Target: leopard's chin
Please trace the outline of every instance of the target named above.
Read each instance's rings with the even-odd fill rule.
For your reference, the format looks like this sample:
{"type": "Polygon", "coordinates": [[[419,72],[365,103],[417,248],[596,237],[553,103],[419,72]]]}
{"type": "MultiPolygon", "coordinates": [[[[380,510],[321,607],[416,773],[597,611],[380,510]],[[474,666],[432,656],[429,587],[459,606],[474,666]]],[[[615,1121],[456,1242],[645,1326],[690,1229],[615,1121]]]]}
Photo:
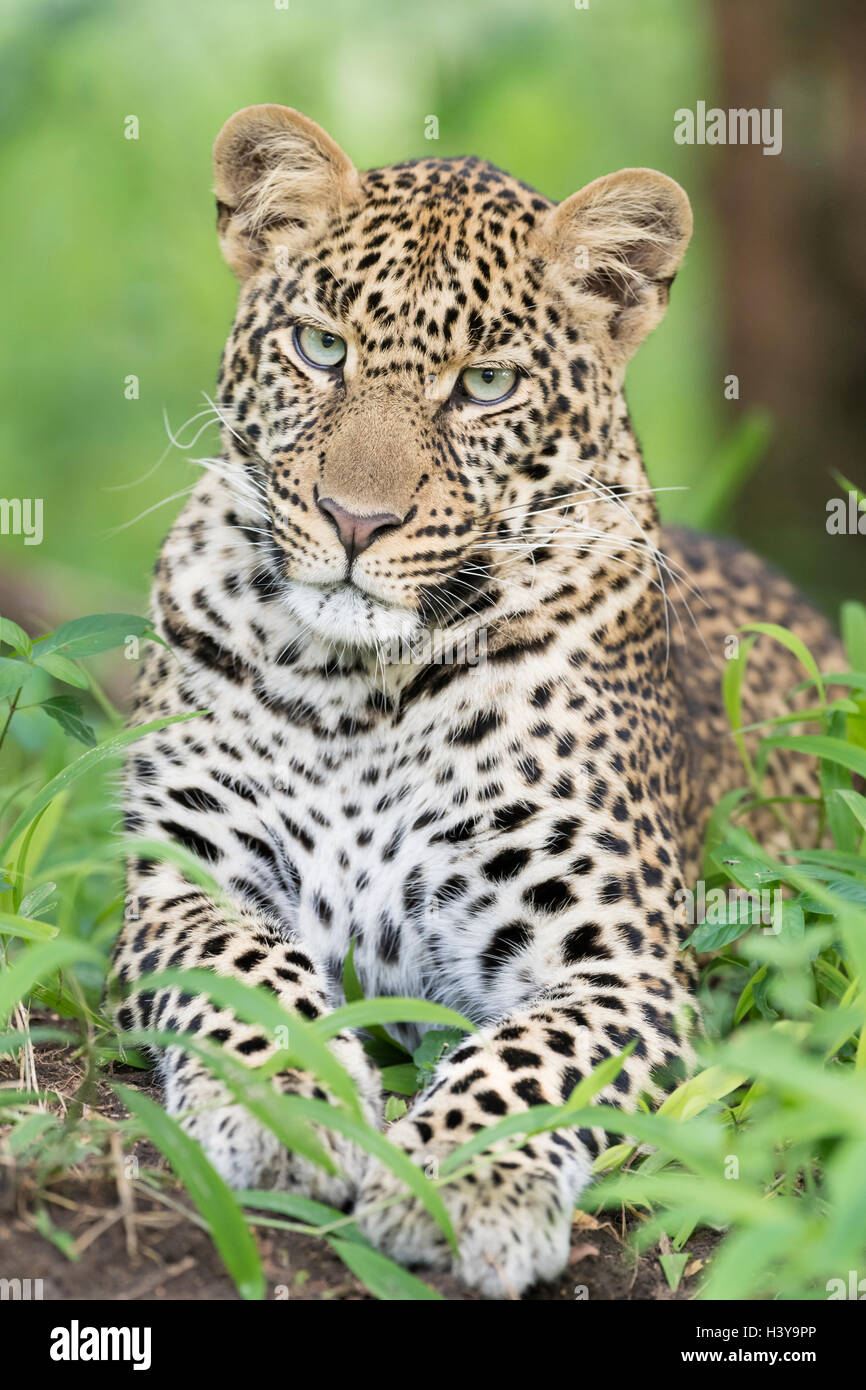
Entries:
{"type": "Polygon", "coordinates": [[[327,644],[377,651],[391,647],[397,649],[417,638],[423,625],[418,615],[407,609],[383,603],[364,593],[352,583],[323,587],[292,580],[286,583],[283,592],[283,603],[301,623],[312,638],[327,644]]]}

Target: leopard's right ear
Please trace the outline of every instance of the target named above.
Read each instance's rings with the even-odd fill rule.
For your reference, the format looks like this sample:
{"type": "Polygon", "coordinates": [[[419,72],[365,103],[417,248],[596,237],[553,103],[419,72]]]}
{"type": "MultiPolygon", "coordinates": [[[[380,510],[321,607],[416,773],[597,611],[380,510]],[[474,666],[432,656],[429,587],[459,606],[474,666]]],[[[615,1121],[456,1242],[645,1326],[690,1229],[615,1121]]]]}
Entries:
{"type": "Polygon", "coordinates": [[[265,104],[240,109],[225,123],[215,142],[213,156],[219,237],[225,259],[241,280],[257,270],[278,245],[293,246],[312,234],[334,214],[360,197],[360,180],[354,165],[324,130],[299,112],[281,105],[265,104]]]}

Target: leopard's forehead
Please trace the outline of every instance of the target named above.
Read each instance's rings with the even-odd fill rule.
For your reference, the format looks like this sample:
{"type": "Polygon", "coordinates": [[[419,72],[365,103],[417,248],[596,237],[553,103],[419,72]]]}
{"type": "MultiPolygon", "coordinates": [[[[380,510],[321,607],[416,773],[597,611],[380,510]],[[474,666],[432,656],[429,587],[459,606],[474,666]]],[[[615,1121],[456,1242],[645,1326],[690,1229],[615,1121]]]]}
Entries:
{"type": "Polygon", "coordinates": [[[528,250],[530,237],[540,218],[553,205],[530,187],[484,160],[467,157],[422,159],[370,170],[361,175],[361,199],[340,213],[292,267],[294,286],[311,288],[315,302],[341,324],[374,334],[361,344],[380,354],[399,340],[403,348],[412,346],[433,364],[449,359],[457,337],[465,348],[484,352],[504,347],[520,327],[526,328],[526,312],[534,307],[538,285],[528,250]],[[386,330],[390,323],[401,327],[392,341],[386,330]]]}
{"type": "Polygon", "coordinates": [[[473,217],[502,222],[502,229],[510,234],[512,228],[530,230],[538,214],[552,206],[550,201],[531,187],[490,163],[473,156],[449,158],[425,158],[369,170],[361,175],[361,186],[367,201],[394,208],[397,218],[400,213],[439,214],[447,219],[449,225],[473,217]]]}

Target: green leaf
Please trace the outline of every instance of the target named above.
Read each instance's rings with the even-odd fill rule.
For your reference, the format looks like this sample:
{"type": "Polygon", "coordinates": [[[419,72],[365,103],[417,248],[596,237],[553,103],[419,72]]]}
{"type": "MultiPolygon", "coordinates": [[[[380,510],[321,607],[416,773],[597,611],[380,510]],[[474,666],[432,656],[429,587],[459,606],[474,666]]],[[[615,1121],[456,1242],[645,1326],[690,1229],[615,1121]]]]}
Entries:
{"type": "Polygon", "coordinates": [[[622,1166],[635,1152],[635,1144],[622,1143],[617,1145],[611,1145],[602,1150],[592,1163],[591,1172],[595,1174],[604,1173],[622,1166]]]}
{"type": "Polygon", "coordinates": [[[717,802],[710,814],[704,836],[702,876],[706,879],[712,876],[714,870],[710,861],[711,854],[717,847],[729,839],[731,815],[747,794],[743,787],[728,792],[717,802]]]}
{"type": "MultiPolygon", "coordinates": [[[[40,865],[52,842],[65,808],[69,793],[63,790],[36,815],[11,846],[8,852],[14,867],[12,873],[16,895],[20,889],[21,885],[29,881],[38,873],[40,865]]],[[[20,901],[17,906],[20,912],[20,901]]]]}
{"type": "MultiPolygon", "coordinates": [[[[381,1023],[452,1023],[448,1033],[475,1033],[475,1024],[454,1009],[448,1009],[442,1004],[434,1004],[428,999],[409,999],[389,996],[377,999],[357,999],[351,1004],[345,1004],[331,1013],[325,1013],[313,1023],[313,1031],[323,1038],[332,1038],[345,1029],[372,1029],[376,1019],[381,1023]]],[[[392,1047],[399,1047],[399,1043],[385,1035],[392,1047]]],[[[408,1055],[407,1048],[399,1048],[408,1055]]]]}
{"type": "MultiPolygon", "coordinates": [[[[362,1041],[365,1049],[377,1065],[382,1066],[398,1063],[401,1058],[410,1056],[409,1051],[389,1035],[385,1028],[381,1026],[384,1021],[374,1009],[367,1018],[362,1007],[356,1009],[355,1015],[349,1015],[360,1021],[352,1023],[339,1024],[333,1033],[324,1034],[332,1037],[342,1026],[364,1028],[367,1035],[362,1041]]],[[[364,995],[354,964],[355,940],[351,941],[343,966],[342,979],[344,994],[348,1004],[335,1012],[345,1020],[345,1009],[366,1004],[364,995]]],[[[333,1013],[318,1021],[324,1026],[335,1017],[333,1013]]]]}
{"type": "Polygon", "coordinates": [[[251,1067],[233,1057],[223,1047],[208,1040],[181,1033],[148,1030],[140,1033],[123,1033],[118,1036],[125,1042],[145,1041],[149,1046],[180,1047],[196,1056],[224,1083],[234,1098],[278,1138],[286,1148],[301,1155],[333,1175],[336,1169],[321,1143],[308,1125],[298,1119],[288,1102],[288,1098],[277,1089],[266,1066],[259,1068],[251,1067]]]}
{"type": "Polygon", "coordinates": [[[849,878],[833,878],[826,883],[826,891],[842,901],[834,905],[805,893],[798,901],[803,911],[812,913],[816,915],[835,916],[844,909],[845,903],[853,903],[866,909],[866,883],[861,883],[849,878]]]}
{"type": "Polygon", "coordinates": [[[864,831],[866,831],[866,797],[854,790],[833,790],[831,797],[844,803],[864,831]]]}
{"type": "MultiPolygon", "coordinates": [[[[855,671],[824,673],[822,679],[826,687],[840,686],[866,692],[866,671],[859,670],[855,671]]],[[[812,681],[804,681],[794,688],[792,694],[812,687],[816,683],[812,681]]]]}
{"type": "Polygon", "coordinates": [[[620,1073],[627,1059],[638,1043],[635,1038],[618,1055],[605,1058],[580,1080],[569,1095],[564,1107],[567,1112],[589,1105],[598,1093],[613,1082],[620,1073]]]}
{"type": "MultiPolygon", "coordinates": [[[[248,985],[241,980],[200,968],[186,970],[172,969],[143,977],[135,982],[134,992],[175,986],[192,995],[200,994],[232,1010],[239,1019],[261,1026],[275,1043],[284,1033],[286,1040],[283,1050],[291,1055],[295,1065],[314,1072],[335,1097],[345,1102],[356,1116],[360,1116],[360,1106],[353,1080],[312,1024],[286,1008],[265,988],[248,985]]],[[[251,1069],[246,1067],[246,1075],[251,1076],[251,1069]]]]}
{"type": "Polygon", "coordinates": [[[4,859],[10,847],[31,821],[63,790],[82,776],[126,746],[159,729],[200,716],[207,711],[195,711],[188,713],[162,718],[123,731],[111,737],[75,760],[48,782],[19,815],[0,846],[0,859],[4,859]]]}
{"type": "Polygon", "coordinates": [[[22,916],[35,916],[49,907],[54,893],[57,887],[56,883],[50,881],[39,885],[28,893],[22,900],[19,906],[19,911],[22,916]]]}
{"type": "MultiPolygon", "coordinates": [[[[104,958],[84,941],[62,938],[31,947],[24,951],[15,962],[0,975],[0,1019],[8,1017],[15,1005],[23,999],[34,985],[67,964],[87,962],[97,964],[101,969],[105,965],[104,958]]],[[[53,931],[43,923],[31,922],[27,926],[43,935],[53,931]]],[[[17,920],[9,914],[2,915],[13,923],[17,920]]]]}
{"type": "Polygon", "coordinates": [[[792,858],[796,860],[796,864],[816,879],[831,879],[841,872],[849,871],[856,876],[866,874],[866,859],[858,853],[851,853],[840,850],[790,850],[785,852],[792,858]]]}
{"type": "Polygon", "coordinates": [[[6,643],[14,652],[29,656],[32,645],[31,640],[25,631],[16,623],[8,618],[0,617],[0,643],[6,643]]]}
{"type": "MultiPolygon", "coordinates": [[[[852,790],[852,774],[836,761],[822,759],[819,768],[819,785],[824,798],[826,815],[834,844],[839,850],[852,853],[856,850],[859,837],[856,825],[844,804],[835,800],[832,794],[837,791],[852,790]]],[[[835,712],[826,719],[823,732],[829,737],[843,742],[847,741],[847,721],[844,714],[835,712]]]]}
{"type": "Polygon", "coordinates": [[[518,1136],[527,1138],[552,1128],[577,1126],[579,1111],[566,1111],[565,1106],[546,1105],[536,1105],[525,1111],[513,1112],[503,1119],[485,1127],[451,1151],[443,1160],[440,1166],[440,1175],[444,1177],[454,1172],[470,1159],[487,1151],[489,1147],[502,1140],[518,1136]]]}
{"type": "Polygon", "coordinates": [[[50,698],[40,703],[38,707],[58,723],[70,735],[91,748],[96,746],[96,737],[92,727],[85,722],[79,702],[70,696],[59,695],[50,698]]]}
{"type": "MultiPolygon", "coordinates": [[[[276,1213],[299,1221],[309,1226],[325,1226],[345,1221],[345,1214],[338,1209],[297,1193],[273,1189],[261,1190],[239,1190],[236,1195],[238,1200],[243,1206],[276,1213]]],[[[358,1232],[357,1239],[363,1239],[358,1232]]]]}
{"type": "Polygon", "coordinates": [[[706,1068],[681,1083],[663,1102],[659,1108],[658,1114],[686,1121],[701,1113],[712,1103],[726,1096],[743,1084],[747,1074],[740,1072],[733,1072],[721,1066],[715,1065],[706,1068]]]}
{"type": "Polygon", "coordinates": [[[782,915],[781,934],[791,940],[799,940],[805,937],[805,919],[803,907],[800,901],[785,900],[782,906],[782,915]]]}
{"type": "Polygon", "coordinates": [[[770,867],[763,861],[743,851],[735,841],[726,841],[713,852],[712,858],[718,873],[750,892],[755,892],[779,882],[782,868],[770,867]]]}
{"type": "Polygon", "coordinates": [[[605,1058],[575,1086],[563,1105],[534,1105],[529,1110],[515,1112],[478,1132],[447,1155],[440,1166],[442,1177],[454,1172],[470,1158],[487,1151],[494,1143],[519,1135],[528,1138],[536,1133],[586,1124],[600,1123],[610,1109],[604,1106],[590,1107],[590,1103],[599,1092],[615,1080],[638,1041],[633,1039],[618,1055],[605,1058]]]}
{"type": "Polygon", "coordinates": [[[129,637],[155,639],[149,620],[136,615],[122,614],[104,614],[84,617],[63,624],[45,638],[34,644],[34,659],[42,662],[46,653],[59,653],[68,658],[88,657],[123,645],[129,637]]]}
{"type": "MultiPolygon", "coordinates": [[[[35,1103],[45,1099],[47,1093],[42,1092],[20,1091],[5,1089],[0,1091],[0,1109],[10,1107],[35,1103]]],[[[2,1039],[0,1039],[0,1045],[2,1045],[2,1039]]]]}
{"type": "Polygon", "coordinates": [[[830,470],[831,475],[840,485],[845,491],[854,493],[858,501],[858,505],[862,507],[866,500],[866,496],[860,488],[844,474],[839,470],[834,468],[830,470]]]}
{"type": "Polygon", "coordinates": [[[57,936],[58,928],[46,923],[36,920],[29,919],[23,915],[0,911],[0,935],[17,937],[22,939],[38,941],[48,940],[57,936]]]}
{"type": "Polygon", "coordinates": [[[829,715],[835,713],[858,715],[860,708],[856,701],[845,698],[841,698],[825,705],[800,709],[784,714],[765,719],[742,727],[740,732],[745,733],[768,729],[824,720],[829,715]]]}
{"type": "Polygon", "coordinates": [[[816,684],[821,702],[825,702],[825,688],[816,661],[802,640],[786,628],[775,623],[758,622],[744,625],[741,631],[769,636],[782,645],[798,659],[816,684]]]}
{"type": "Polygon", "coordinates": [[[5,657],[0,657],[0,697],[10,697],[20,688],[26,684],[33,674],[33,668],[21,660],[5,657]]]}
{"type": "Polygon", "coordinates": [[[96,1053],[101,1062],[120,1062],[123,1066],[144,1071],[152,1071],[152,1060],[146,1056],[144,1052],[136,1049],[107,1046],[97,1046],[96,1053]]]}
{"type": "Polygon", "coordinates": [[[866,752],[840,739],[819,735],[806,734],[792,737],[769,738],[764,741],[764,747],[803,753],[836,762],[866,778],[866,752]]]}
{"type": "Polygon", "coordinates": [[[71,1232],[56,1227],[52,1222],[46,1207],[40,1205],[35,1212],[35,1221],[37,1229],[41,1235],[55,1245],[58,1250],[71,1262],[76,1262],[79,1258],[79,1254],[75,1247],[75,1239],[71,1232]]]}
{"type": "Polygon", "coordinates": [[[851,601],[842,603],[840,616],[842,634],[846,655],[853,671],[866,671],[866,606],[860,603],[851,601]]]}
{"type": "Polygon", "coordinates": [[[41,1141],[52,1130],[56,1130],[59,1124],[59,1117],[50,1113],[38,1112],[29,1115],[17,1123],[7,1135],[4,1142],[13,1158],[19,1162],[32,1158],[41,1141]]]}
{"type": "Polygon", "coordinates": [[[816,1058],[810,1056],[802,1045],[788,1032],[779,1030],[793,1025],[756,1025],[733,1036],[726,1045],[726,1055],[732,1066],[738,1067],[786,1092],[809,1103],[833,1125],[840,1125],[843,1132],[866,1135],[866,1076],[839,1067],[827,1068],[816,1058]]]}
{"type": "MultiPolygon", "coordinates": [[[[171,841],[163,841],[141,836],[129,835],[109,844],[101,846],[102,855],[106,858],[125,859],[135,856],[171,864],[180,869],[186,879],[203,888],[218,902],[223,901],[224,891],[204,860],[200,859],[183,846],[171,841]]],[[[83,861],[82,868],[92,872],[90,861],[83,861]]]]}
{"type": "Polygon", "coordinates": [[[698,924],[682,945],[701,952],[710,952],[720,950],[744,934],[751,925],[750,921],[741,922],[739,912],[725,913],[722,921],[704,922],[698,924]]]}
{"type": "Polygon", "coordinates": [[[768,967],[765,963],[749,980],[741,993],[735,1009],[733,1021],[735,1026],[750,1012],[755,1003],[755,990],[767,974],[768,967]]]}
{"type": "Polygon", "coordinates": [[[355,941],[351,940],[343,965],[342,980],[344,995],[347,1003],[352,1003],[364,999],[364,994],[354,964],[355,941]]]}
{"type": "Polygon", "coordinates": [[[38,647],[34,650],[33,659],[34,663],[56,679],[85,691],[88,687],[87,677],[75,664],[72,660],[59,653],[41,653],[38,647]]]}
{"type": "Polygon", "coordinates": [[[418,1071],[414,1063],[404,1063],[383,1067],[381,1073],[382,1085],[388,1090],[403,1095],[415,1095],[421,1087],[419,1084],[418,1071]]]}
{"type": "Polygon", "coordinates": [[[671,1289],[675,1292],[681,1281],[685,1268],[691,1258],[691,1254],[687,1252],[660,1254],[658,1258],[666,1279],[671,1289]]]}
{"type": "Polygon", "coordinates": [[[758,791],[758,780],[743,735],[739,732],[742,722],[742,685],[750,653],[756,639],[754,635],[740,643],[736,656],[726,660],[722,678],[722,694],[727,716],[742,763],[754,789],[758,791]]]}
{"type": "MultiPolygon", "coordinates": [[[[34,1043],[51,1042],[61,1042],[67,1045],[77,1039],[67,1031],[57,1028],[34,1026],[25,1030],[16,1030],[0,1034],[0,1055],[16,1051],[30,1040],[34,1043]]],[[[12,1103],[4,1099],[7,1095],[21,1094],[0,1089],[0,1104],[12,1103]]]]}
{"type": "MultiPolygon", "coordinates": [[[[413,1054],[413,1060],[419,1072],[419,1080],[423,1078],[431,1079],[439,1062],[448,1051],[452,1050],[462,1042],[465,1036],[465,1030],[453,1028],[430,1030],[424,1036],[413,1054]]],[[[469,1025],[473,1032],[475,1027],[469,1025]]]]}
{"type": "Polygon", "coordinates": [[[423,1205],[441,1228],[452,1249],[456,1252],[457,1243],[449,1216],[436,1187],[412,1161],[406,1153],[393,1144],[380,1132],[340,1107],[312,1098],[290,1095],[284,1098],[297,1111],[324,1128],[335,1130],[353,1141],[366,1152],[377,1158],[398,1177],[423,1205]]]}
{"type": "Polygon", "coordinates": [[[378,1251],[357,1242],[342,1239],[330,1238],[328,1242],[347,1266],[376,1298],[385,1301],[442,1301],[442,1296],[402,1267],[378,1251]]]}
{"type": "Polygon", "coordinates": [[[251,1300],[261,1300],[265,1297],[266,1285],[256,1244],[232,1192],[207,1159],[202,1149],[161,1106],[142,1093],[117,1083],[114,1088],[128,1109],[139,1122],[151,1140],[170,1163],[208,1226],[215,1244],[242,1297],[251,1300]]]}

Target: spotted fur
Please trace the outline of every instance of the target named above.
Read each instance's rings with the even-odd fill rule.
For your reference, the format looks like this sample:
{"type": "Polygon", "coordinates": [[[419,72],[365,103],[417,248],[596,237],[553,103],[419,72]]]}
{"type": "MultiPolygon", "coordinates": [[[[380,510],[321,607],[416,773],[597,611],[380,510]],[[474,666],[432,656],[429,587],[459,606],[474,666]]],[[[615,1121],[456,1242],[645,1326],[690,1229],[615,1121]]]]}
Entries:
{"type": "MultiPolygon", "coordinates": [[[[648,170],[628,170],[592,184],[558,206],[480,159],[427,159],[359,174],[324,131],[286,107],[254,107],[232,117],[214,148],[219,228],[225,255],[241,279],[239,311],[222,360],[217,406],[223,443],[165,542],[155,575],[154,623],[171,650],[150,649],[139,682],[135,721],[205,709],[208,715],[162,729],[133,747],[128,764],[127,823],[131,832],[181,845],[204,860],[223,891],[218,902],[163,860],[131,866],[128,915],[115,961],[121,984],[167,966],[199,967],[267,986],[308,1020],[337,1006],[349,944],[366,995],[418,995],[459,1009],[477,1025],[389,1134],[420,1165],[443,1158],[486,1123],[545,1102],[561,1102],[602,1059],[634,1046],[603,1098],[623,1107],[658,1091],[656,1069],[686,1054],[693,980],[673,902],[698,871],[701,836],[713,799],[740,780],[719,697],[725,637],[751,618],[791,623],[821,652],[832,638],[786,582],[729,544],[662,530],[621,389],[627,358],[662,315],[692,227],[688,201],[674,182],[648,170]],[[313,367],[298,353],[295,324],[341,336],[349,346],[340,370],[313,367]],[[513,395],[491,407],[473,402],[460,383],[473,364],[515,372],[513,395]],[[400,659],[434,629],[449,659],[400,659]]],[[[415,1200],[379,1205],[402,1191],[390,1174],[328,1130],[320,1134],[339,1172],[332,1176],[285,1148],[193,1060],[171,1047],[162,1058],[167,1103],[234,1186],[279,1185],[359,1209],[371,1240],[406,1263],[449,1266],[491,1296],[520,1292],[564,1267],[573,1208],[604,1136],[590,1129],[544,1136],[442,1191],[460,1242],[455,1262],[429,1215],[415,1200]]],[[[275,1040],[204,999],[166,990],[131,996],[119,1011],[122,1024],[189,1030],[254,1065],[272,1054],[275,1040]]],[[[795,678],[787,654],[768,644],[749,669],[747,717],[775,710],[795,678]]],[[[382,1123],[380,1082],[357,1037],[343,1034],[332,1046],[358,1083],[368,1118],[382,1123]]],[[[780,791],[804,793],[807,780],[794,759],[777,769],[780,791]]],[[[276,1078],[282,1090],[324,1097],[312,1077],[293,1071],[276,1078]]],[[[412,1044],[420,1030],[404,1024],[397,1035],[412,1044]]]]}

